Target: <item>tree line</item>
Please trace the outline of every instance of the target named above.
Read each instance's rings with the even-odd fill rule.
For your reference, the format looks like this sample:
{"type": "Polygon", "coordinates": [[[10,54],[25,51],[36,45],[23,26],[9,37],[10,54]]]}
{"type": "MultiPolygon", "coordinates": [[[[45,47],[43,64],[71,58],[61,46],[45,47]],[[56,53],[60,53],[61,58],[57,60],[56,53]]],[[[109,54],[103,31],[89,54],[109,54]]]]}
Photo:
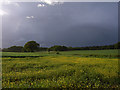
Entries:
{"type": "Polygon", "coordinates": [[[49,48],[47,47],[40,47],[40,44],[35,41],[28,41],[27,44],[26,42],[24,46],[12,46],[8,48],[5,48],[1,49],[1,51],[6,52],[33,52],[46,51],[50,52],[51,51],[65,51],[80,50],[98,50],[113,49],[120,49],[120,42],[117,43],[112,45],[97,46],[93,46],[81,47],[70,47],[58,45],[55,45],[49,48]]]}

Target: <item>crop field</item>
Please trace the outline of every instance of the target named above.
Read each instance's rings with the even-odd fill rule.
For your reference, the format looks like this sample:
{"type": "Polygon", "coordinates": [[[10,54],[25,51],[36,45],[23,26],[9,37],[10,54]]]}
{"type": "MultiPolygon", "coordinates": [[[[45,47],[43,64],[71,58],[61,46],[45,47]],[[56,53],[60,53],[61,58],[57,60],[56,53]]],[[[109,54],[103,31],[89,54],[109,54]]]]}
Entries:
{"type": "Polygon", "coordinates": [[[67,51],[59,52],[59,55],[54,52],[49,52],[51,53],[45,52],[38,52],[28,53],[6,52],[2,52],[2,87],[5,88],[120,88],[119,74],[118,63],[118,50],[81,50],[77,51],[67,51]]]}

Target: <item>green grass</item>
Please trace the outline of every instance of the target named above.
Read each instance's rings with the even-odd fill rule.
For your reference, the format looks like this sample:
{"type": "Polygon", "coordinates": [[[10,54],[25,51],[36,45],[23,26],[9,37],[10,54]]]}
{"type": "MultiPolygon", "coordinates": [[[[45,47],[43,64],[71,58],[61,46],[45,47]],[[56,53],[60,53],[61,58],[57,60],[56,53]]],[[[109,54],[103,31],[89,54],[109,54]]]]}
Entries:
{"type": "MultiPolygon", "coordinates": [[[[118,50],[116,49],[112,50],[83,50],[69,51],[64,51],[60,52],[59,56],[61,55],[64,56],[62,55],[67,56],[73,56],[88,57],[112,57],[116,58],[114,57],[118,58],[118,50]]],[[[42,51],[44,52],[32,52],[28,53],[20,52],[2,52],[2,56],[4,57],[8,57],[17,56],[15,57],[20,56],[18,57],[22,56],[20,57],[24,56],[26,57],[39,56],[56,56],[55,52],[53,51],[52,50],[49,54],[47,51],[42,51]]]]}
{"type": "Polygon", "coordinates": [[[117,55],[118,53],[118,49],[115,49],[111,50],[83,50],[69,51],[63,52],[63,54],[83,54],[81,55],[85,54],[88,55],[92,54],[103,55],[117,55]]]}
{"type": "Polygon", "coordinates": [[[99,55],[117,55],[117,50],[97,50],[93,51],[92,50],[88,51],[72,51],[60,52],[60,55],[58,55],[53,52],[52,51],[49,55],[48,52],[44,52],[26,53],[19,53],[7,52],[3,52],[3,56],[38,56],[44,56],[42,57],[38,57],[34,58],[28,57],[23,58],[19,58],[3,57],[2,60],[2,86],[4,88],[102,88],[116,88],[120,87],[119,84],[120,83],[118,75],[118,59],[116,58],[110,58],[108,57],[106,58],[88,57],[83,56],[85,57],[78,56],[83,54],[90,55],[94,54],[99,55]]]}

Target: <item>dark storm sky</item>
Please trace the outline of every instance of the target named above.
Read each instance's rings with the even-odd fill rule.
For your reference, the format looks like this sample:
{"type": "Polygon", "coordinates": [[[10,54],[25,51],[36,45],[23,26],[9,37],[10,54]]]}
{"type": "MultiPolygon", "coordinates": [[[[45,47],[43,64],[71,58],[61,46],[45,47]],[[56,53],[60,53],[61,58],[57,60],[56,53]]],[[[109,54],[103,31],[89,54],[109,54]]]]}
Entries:
{"type": "Polygon", "coordinates": [[[3,10],[5,10],[8,14],[3,16],[3,24],[2,29],[3,27],[2,38],[2,46],[3,48],[8,47],[14,45],[21,45],[23,46],[27,41],[34,40],[41,44],[41,46],[51,46],[55,45],[76,46],[82,46],[103,45],[107,45],[116,43],[118,40],[118,4],[116,3],[92,3],[94,2],[89,3],[75,2],[77,3],[69,2],[68,4],[68,2],[60,4],[52,5],[48,5],[44,3],[33,3],[27,2],[25,3],[21,3],[5,5],[3,6],[3,10]]]}

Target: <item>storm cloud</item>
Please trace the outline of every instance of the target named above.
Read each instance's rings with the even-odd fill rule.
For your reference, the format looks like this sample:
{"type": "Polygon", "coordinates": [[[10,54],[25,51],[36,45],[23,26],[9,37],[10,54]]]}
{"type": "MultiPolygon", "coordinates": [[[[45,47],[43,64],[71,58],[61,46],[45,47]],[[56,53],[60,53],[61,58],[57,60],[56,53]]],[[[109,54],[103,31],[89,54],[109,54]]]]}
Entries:
{"type": "Polygon", "coordinates": [[[47,47],[51,46],[56,45],[77,46],[84,46],[107,45],[116,43],[118,40],[118,3],[116,2],[112,3],[112,2],[101,3],[89,2],[84,3],[82,2],[66,2],[61,4],[51,5],[40,3],[35,2],[33,3],[27,2],[22,3],[18,2],[19,8],[14,5],[3,5],[3,10],[4,10],[9,14],[3,16],[3,26],[2,39],[3,39],[2,43],[3,48],[8,47],[14,45],[21,45],[23,46],[27,41],[34,40],[41,44],[41,46],[47,47]],[[42,6],[39,5],[44,5],[44,7],[42,6]]]}

